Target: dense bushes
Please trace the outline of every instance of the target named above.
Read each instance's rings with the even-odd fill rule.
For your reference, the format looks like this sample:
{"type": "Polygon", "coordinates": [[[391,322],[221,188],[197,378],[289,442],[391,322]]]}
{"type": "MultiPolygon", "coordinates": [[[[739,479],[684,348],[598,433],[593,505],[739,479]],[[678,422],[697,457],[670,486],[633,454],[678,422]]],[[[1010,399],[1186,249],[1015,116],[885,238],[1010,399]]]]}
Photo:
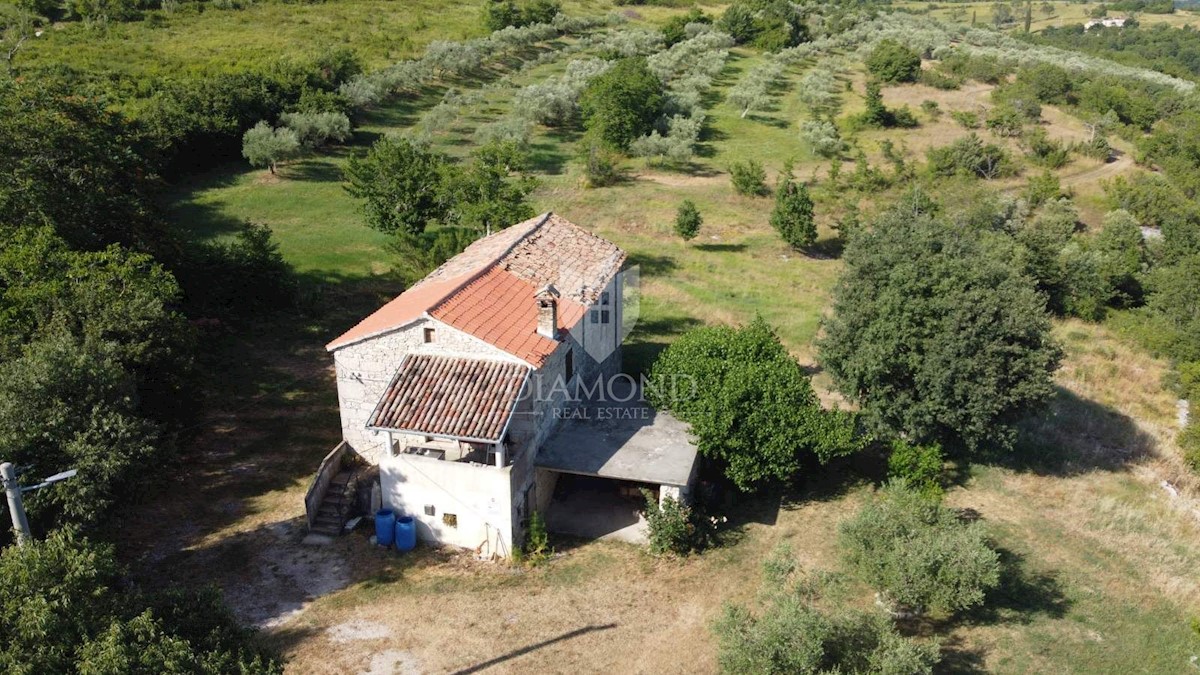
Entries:
{"type": "Polygon", "coordinates": [[[167,234],[155,215],[149,197],[153,185],[154,165],[144,156],[148,139],[116,113],[110,112],[105,101],[76,95],[67,87],[53,80],[47,82],[4,79],[0,83],[0,160],[6,169],[0,174],[0,224],[35,227],[50,224],[71,246],[95,250],[116,242],[145,250],[162,246],[167,234]]]}
{"type": "Polygon", "coordinates": [[[946,146],[931,148],[927,151],[928,170],[935,176],[963,175],[989,179],[1012,175],[1016,169],[1006,151],[996,144],[985,144],[974,132],[946,146]]]}
{"type": "Polygon", "coordinates": [[[524,174],[527,157],[514,143],[494,143],[477,148],[467,164],[456,164],[445,155],[407,139],[386,137],[377,142],[365,156],[352,156],[344,169],[348,193],[362,200],[362,207],[371,226],[385,233],[412,236],[421,234],[431,220],[473,228],[484,233],[513,224],[533,215],[526,198],[533,187],[533,180],[524,174]]]}
{"type": "Polygon", "coordinates": [[[329,103],[317,105],[322,91],[327,99],[340,85],[360,73],[361,68],[351,51],[343,49],[327,51],[307,63],[276,63],[257,70],[165,82],[155,88],[155,94],[137,108],[136,117],[152,134],[160,155],[164,172],[171,177],[206,168],[239,156],[243,134],[261,120],[273,121],[289,109],[305,112],[328,111],[329,103]]]}
{"type": "Polygon", "coordinates": [[[591,79],[582,92],[579,104],[585,128],[592,137],[614,149],[625,149],[638,137],[649,133],[664,109],[665,102],[662,80],[650,71],[644,58],[634,57],[621,60],[604,73],[591,79]]]}
{"type": "Polygon", "coordinates": [[[892,40],[886,39],[880,41],[874,48],[868,56],[865,63],[868,70],[879,81],[891,83],[912,82],[916,81],[921,72],[921,57],[917,52],[892,40]]]}
{"type": "Polygon", "coordinates": [[[768,482],[789,480],[811,457],[823,461],[856,450],[859,446],[852,418],[842,413],[823,411],[806,376],[761,317],[742,328],[716,327],[696,329],[684,335],[666,349],[652,366],[647,396],[657,408],[669,410],[690,425],[701,454],[717,462],[735,485],[746,491],[768,482]]]}
{"type": "Polygon", "coordinates": [[[990,546],[980,523],[963,522],[954,511],[899,484],[894,484],[885,488],[855,516],[840,526],[839,541],[848,566],[879,591],[888,602],[910,611],[946,614],[980,605],[987,591],[999,585],[1000,557],[990,546]]]}
{"type": "Polygon", "coordinates": [[[930,675],[940,658],[937,643],[904,638],[885,615],[840,607],[831,610],[822,608],[822,599],[830,583],[821,577],[803,578],[787,548],[782,547],[763,563],[764,579],[758,607],[726,605],[714,628],[718,642],[718,661],[722,672],[751,675],[817,675],[822,673],[930,675]]]}
{"type": "Polygon", "coordinates": [[[0,583],[7,590],[0,600],[0,632],[6,637],[0,647],[0,670],[9,673],[85,673],[182,672],[214,675],[234,672],[250,675],[282,672],[281,663],[255,646],[250,632],[239,626],[214,591],[178,592],[154,596],[119,593],[123,576],[110,547],[93,544],[68,531],[61,531],[22,547],[8,547],[0,553],[0,583]]]}
{"type": "Polygon", "coordinates": [[[690,506],[668,495],[661,500],[652,492],[643,488],[642,495],[646,505],[643,510],[648,532],[648,548],[653,555],[668,555],[685,556],[693,552],[701,551],[708,546],[712,528],[712,524],[690,506]]]}
{"type": "Polygon", "coordinates": [[[731,176],[731,183],[738,194],[746,196],[760,196],[767,193],[765,170],[757,160],[751,159],[732,163],[729,168],[731,176]]]}
{"type": "Polygon", "coordinates": [[[728,6],[716,24],[718,28],[731,36],[740,44],[750,44],[767,51],[776,51],[797,45],[809,39],[808,31],[796,6],[785,0],[739,0],[728,6]]]}
{"type": "Polygon", "coordinates": [[[552,0],[531,0],[520,7],[512,0],[488,0],[483,9],[483,24],[490,31],[496,31],[509,27],[518,28],[534,24],[549,23],[559,12],[561,7],[559,3],[552,0]]]}
{"type": "Polygon", "coordinates": [[[1016,264],[1017,248],[1006,235],[949,224],[931,215],[927,207],[898,208],[883,215],[876,224],[852,236],[844,254],[846,270],[834,292],[833,311],[825,325],[825,336],[820,343],[820,359],[842,393],[855,401],[878,431],[903,435],[915,444],[938,441],[949,448],[975,450],[984,447],[1006,447],[1014,440],[1014,422],[1054,394],[1050,376],[1061,355],[1051,336],[1044,298],[1016,264]]]}

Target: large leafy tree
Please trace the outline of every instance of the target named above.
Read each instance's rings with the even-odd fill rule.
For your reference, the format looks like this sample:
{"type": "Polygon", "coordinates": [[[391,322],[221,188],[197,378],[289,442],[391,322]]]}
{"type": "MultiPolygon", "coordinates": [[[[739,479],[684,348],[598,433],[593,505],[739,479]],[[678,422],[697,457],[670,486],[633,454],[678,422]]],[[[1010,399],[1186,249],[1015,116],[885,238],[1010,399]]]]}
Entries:
{"type": "Polygon", "coordinates": [[[360,199],[369,224],[376,229],[389,234],[406,233],[414,236],[424,231],[428,222],[445,214],[446,210],[443,192],[444,174],[450,164],[445,156],[407,139],[386,136],[375,143],[366,155],[351,157],[345,169],[346,189],[353,196],[360,199]]]}
{"type": "Polygon", "coordinates": [[[514,141],[490,143],[476,150],[467,166],[446,173],[443,202],[450,204],[450,219],[464,226],[486,234],[534,216],[532,207],[526,198],[536,185],[536,179],[525,173],[528,167],[528,156],[514,141]]]}
{"type": "Polygon", "coordinates": [[[160,597],[118,593],[123,574],[110,547],[91,543],[67,529],[21,547],[9,547],[0,552],[0,584],[6,589],[0,600],[0,671],[20,675],[47,673],[239,673],[253,675],[281,672],[281,663],[253,645],[251,633],[238,625],[214,591],[176,592],[160,597]]]}
{"type": "Polygon", "coordinates": [[[145,159],[146,139],[127,124],[119,114],[110,111],[108,101],[83,96],[50,79],[5,79],[0,82],[0,166],[0,223],[22,227],[49,225],[74,248],[97,249],[116,242],[144,250],[159,246],[166,236],[159,220],[155,218],[147,195],[155,176],[153,165],[145,159]]]}
{"type": "Polygon", "coordinates": [[[1062,354],[1051,336],[1045,298],[1015,264],[1016,248],[1008,236],[972,227],[954,227],[924,212],[902,212],[897,209],[851,239],[844,255],[846,270],[834,293],[833,309],[820,344],[820,359],[841,391],[859,405],[876,430],[904,436],[913,442],[941,441],[945,447],[970,450],[1012,445],[1015,421],[1047,400],[1054,392],[1051,376],[1062,354]]]}
{"type": "Polygon", "coordinates": [[[650,132],[655,122],[662,114],[666,102],[663,83],[648,67],[644,57],[630,57],[619,61],[606,72],[592,79],[581,94],[580,107],[585,127],[598,140],[615,149],[626,149],[632,141],[650,132]]]}
{"type": "Polygon", "coordinates": [[[921,66],[921,58],[918,52],[892,40],[882,40],[874,48],[866,60],[866,65],[869,72],[881,81],[891,83],[915,81],[920,74],[921,66]]]}
{"type": "Polygon", "coordinates": [[[690,424],[701,453],[724,466],[727,477],[742,490],[749,490],[767,482],[787,480],[793,476],[807,457],[824,461],[859,448],[852,417],[823,410],[803,369],[789,354],[763,319],[757,318],[744,328],[706,327],[689,332],[667,348],[652,367],[648,395],[654,406],[669,410],[690,424]]]}

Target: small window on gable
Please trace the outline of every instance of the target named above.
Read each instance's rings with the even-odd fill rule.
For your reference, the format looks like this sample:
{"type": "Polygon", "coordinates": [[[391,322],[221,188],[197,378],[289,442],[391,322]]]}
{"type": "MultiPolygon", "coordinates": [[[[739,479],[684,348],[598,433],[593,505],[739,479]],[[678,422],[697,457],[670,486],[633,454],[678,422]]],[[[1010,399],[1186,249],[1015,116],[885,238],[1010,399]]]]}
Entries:
{"type": "Polygon", "coordinates": [[[610,303],[610,295],[608,291],[602,291],[600,298],[600,305],[604,306],[608,306],[610,303]]]}
{"type": "Polygon", "coordinates": [[[458,524],[457,515],[452,513],[444,513],[442,517],[443,524],[449,527],[453,528],[457,528],[458,524]]]}
{"type": "Polygon", "coordinates": [[[428,344],[434,342],[436,333],[434,328],[426,327],[423,331],[423,339],[424,343],[428,344]]]}
{"type": "Polygon", "coordinates": [[[600,323],[600,310],[594,309],[590,311],[590,323],[595,324],[600,323]]]}
{"type": "Polygon", "coordinates": [[[610,321],[610,310],[600,310],[600,322],[607,325],[610,321]]]}
{"type": "Polygon", "coordinates": [[[568,347],[565,360],[565,381],[570,382],[573,377],[574,372],[573,353],[573,349],[568,347]]]}

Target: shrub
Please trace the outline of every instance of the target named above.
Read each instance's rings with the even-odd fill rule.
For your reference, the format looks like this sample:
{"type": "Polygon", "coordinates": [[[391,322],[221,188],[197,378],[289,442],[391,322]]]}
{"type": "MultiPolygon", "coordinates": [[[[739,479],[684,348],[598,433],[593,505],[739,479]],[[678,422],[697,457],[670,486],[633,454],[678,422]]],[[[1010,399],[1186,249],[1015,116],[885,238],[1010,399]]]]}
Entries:
{"type": "Polygon", "coordinates": [[[919,641],[903,637],[884,614],[849,609],[823,610],[819,607],[824,584],[821,578],[801,579],[789,550],[780,547],[763,564],[764,580],[758,608],[727,604],[713,627],[718,643],[718,662],[722,672],[752,675],[817,675],[821,673],[880,673],[912,675],[930,675],[940,658],[938,645],[931,641],[919,641]]]}
{"type": "Polygon", "coordinates": [[[999,585],[1000,556],[989,544],[980,522],[964,523],[954,511],[909,489],[899,482],[887,486],[855,515],[839,527],[839,544],[848,566],[879,591],[888,602],[919,613],[928,612],[947,614],[981,605],[987,592],[999,585]]]}
{"type": "Polygon", "coordinates": [[[888,459],[888,474],[890,478],[901,483],[925,497],[936,498],[943,494],[942,481],[944,473],[944,460],[941,448],[937,443],[925,445],[915,445],[900,438],[893,441],[888,459]]]}
{"type": "Polygon", "coordinates": [[[835,289],[831,316],[824,322],[825,336],[819,343],[819,358],[839,390],[857,403],[869,422],[882,430],[920,444],[937,441],[950,448],[1010,447],[1016,421],[1045,403],[1055,393],[1050,374],[1057,368],[1061,352],[1052,338],[1044,298],[1016,263],[1018,251],[1010,236],[981,227],[952,225],[925,211],[897,207],[850,239],[843,256],[845,271],[835,289]]]}
{"type": "Polygon", "coordinates": [[[1193,471],[1200,473],[1200,423],[1192,422],[1179,434],[1178,442],[1183,453],[1183,458],[1193,471]]]}
{"type": "Polygon", "coordinates": [[[549,539],[544,520],[540,513],[534,511],[530,516],[528,530],[526,534],[526,540],[520,551],[519,561],[524,562],[532,566],[537,566],[549,560],[554,555],[554,550],[549,544],[549,539]]]}
{"type": "Polygon", "coordinates": [[[1005,104],[1000,104],[992,108],[987,115],[986,122],[987,128],[997,135],[1003,137],[1015,137],[1021,135],[1026,118],[1012,106],[1005,104]]]}
{"type": "Polygon", "coordinates": [[[585,144],[584,165],[584,173],[587,186],[593,188],[602,187],[614,184],[619,180],[621,175],[618,166],[618,157],[602,143],[593,142],[585,144]]]}
{"type": "Polygon", "coordinates": [[[735,162],[730,165],[731,181],[736,193],[746,196],[760,196],[766,194],[767,190],[765,182],[766,176],[763,166],[757,160],[752,159],[742,162],[735,162]]]}
{"type": "Polygon", "coordinates": [[[921,71],[921,57],[917,52],[890,39],[884,39],[877,44],[867,58],[865,63],[868,70],[873,76],[881,81],[891,83],[912,82],[916,81],[921,71]]]}
{"type": "Polygon", "coordinates": [[[1047,202],[1058,199],[1062,195],[1061,184],[1057,175],[1047,170],[1039,175],[1029,177],[1025,192],[1025,196],[1030,205],[1035,208],[1047,202]]]}
{"type": "Polygon", "coordinates": [[[989,179],[1015,174],[1015,169],[1006,151],[996,144],[984,144],[976,134],[972,134],[946,146],[931,148],[926,152],[929,169],[935,176],[966,175],[989,179]]]}
{"type": "Polygon", "coordinates": [[[939,119],[942,113],[940,106],[936,101],[926,99],[921,104],[921,110],[933,120],[939,119]]]}
{"type": "Polygon", "coordinates": [[[684,241],[689,241],[697,236],[699,230],[702,224],[702,218],[695,204],[690,200],[684,200],[680,205],[677,211],[675,222],[675,231],[684,241]]]}
{"type": "Polygon", "coordinates": [[[803,139],[810,144],[815,154],[828,158],[840,155],[845,149],[846,144],[841,138],[835,125],[829,121],[819,120],[806,120],[800,124],[800,132],[803,139]]]}
{"type": "Polygon", "coordinates": [[[977,113],[969,111],[951,111],[951,118],[961,126],[965,128],[972,129],[979,128],[980,124],[979,116],[977,113]]]}
{"type": "Polygon", "coordinates": [[[815,243],[817,236],[817,231],[813,213],[813,203],[805,184],[794,182],[789,174],[785,174],[781,179],[776,191],[775,204],[770,217],[770,224],[793,249],[805,249],[815,243]]]}
{"type": "Polygon", "coordinates": [[[585,127],[593,139],[600,141],[614,149],[624,150],[638,137],[648,134],[663,112],[666,101],[661,80],[650,71],[644,58],[633,57],[620,60],[606,72],[593,78],[583,91],[579,103],[585,127]]]}
{"type": "Polygon", "coordinates": [[[861,444],[852,418],[836,411],[823,411],[804,372],[760,317],[744,328],[708,327],[689,331],[665,349],[651,368],[646,394],[656,408],[669,410],[689,424],[701,454],[719,463],[728,478],[739,488],[747,491],[769,482],[786,480],[793,476],[808,455],[822,461],[857,450],[861,444]]]}
{"type": "Polygon", "coordinates": [[[920,79],[921,83],[934,88],[942,90],[956,90],[961,88],[962,84],[962,78],[956,76],[945,72],[940,69],[929,69],[920,72],[920,79]]]}
{"type": "Polygon", "coordinates": [[[1029,156],[1035,163],[1050,169],[1060,168],[1068,162],[1069,152],[1061,142],[1050,138],[1044,129],[1040,127],[1036,127],[1024,135],[1024,143],[1028,149],[1029,156]]]}
{"type": "Polygon", "coordinates": [[[642,488],[641,492],[645,502],[643,513],[648,525],[648,548],[653,555],[666,555],[685,556],[693,552],[703,550],[708,544],[708,523],[690,507],[669,496],[660,501],[651,491],[642,488]]]}

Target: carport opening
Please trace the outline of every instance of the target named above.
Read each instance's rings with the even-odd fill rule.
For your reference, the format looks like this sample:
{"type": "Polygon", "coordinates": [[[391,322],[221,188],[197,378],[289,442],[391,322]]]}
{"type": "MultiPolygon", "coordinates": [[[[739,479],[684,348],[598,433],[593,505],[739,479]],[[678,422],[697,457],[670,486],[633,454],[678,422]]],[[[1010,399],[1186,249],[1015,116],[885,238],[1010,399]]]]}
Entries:
{"type": "Polygon", "coordinates": [[[660,486],[640,482],[565,473],[560,473],[557,479],[552,498],[545,515],[547,529],[557,533],[595,539],[611,539],[639,544],[646,542],[646,521],[641,514],[646,502],[640,490],[647,489],[658,499],[660,486]]]}

